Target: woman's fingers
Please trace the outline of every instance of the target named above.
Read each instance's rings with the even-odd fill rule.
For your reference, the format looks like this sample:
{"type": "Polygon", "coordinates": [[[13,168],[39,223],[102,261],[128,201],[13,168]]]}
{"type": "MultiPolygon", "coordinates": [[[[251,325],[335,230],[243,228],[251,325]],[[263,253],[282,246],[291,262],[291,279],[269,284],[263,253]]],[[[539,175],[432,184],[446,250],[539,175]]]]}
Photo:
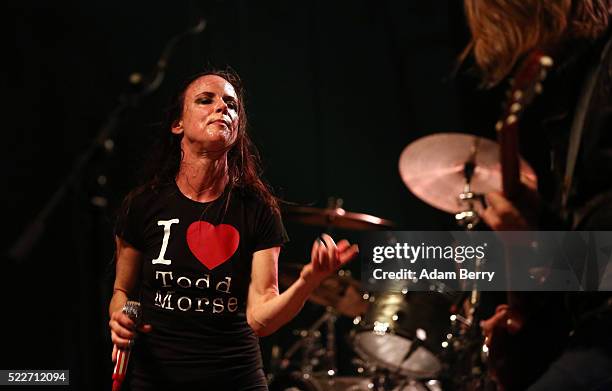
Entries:
{"type": "Polygon", "coordinates": [[[327,262],[330,270],[334,270],[353,259],[359,251],[358,246],[355,244],[351,245],[349,241],[343,239],[336,245],[332,237],[326,234],[321,234],[322,238],[327,248],[327,254],[329,262],[327,262]]]}
{"type": "Polygon", "coordinates": [[[337,248],[336,244],[332,237],[330,235],[323,233],[321,237],[325,244],[328,250],[328,255],[329,253],[330,257],[336,252],[337,248]]]}
{"type": "Polygon", "coordinates": [[[311,252],[311,261],[313,268],[314,271],[317,271],[319,268],[319,248],[320,246],[319,239],[318,239],[314,241],[311,252]]]}
{"type": "MultiPolygon", "coordinates": [[[[129,347],[131,341],[133,341],[138,335],[137,333],[129,332],[126,333],[121,331],[121,329],[111,329],[111,340],[117,347],[121,348],[125,348],[129,347]]],[[[137,331],[144,333],[148,333],[152,331],[152,325],[146,324],[139,327],[137,331]]]]}
{"type": "Polygon", "coordinates": [[[338,251],[337,246],[335,242],[331,236],[327,234],[322,234],[321,236],[326,246],[327,250],[327,258],[325,264],[325,271],[332,271],[336,269],[339,265],[338,258],[338,251]]]}
{"type": "Polygon", "coordinates": [[[317,272],[325,272],[329,269],[327,268],[328,260],[328,254],[327,249],[324,245],[320,243],[318,249],[318,261],[319,261],[318,265],[316,269],[317,272]]]}
{"type": "Polygon", "coordinates": [[[119,348],[120,348],[124,349],[128,347],[132,338],[125,338],[119,337],[116,333],[112,332],[111,333],[111,341],[119,348]]]}
{"type": "Polygon", "coordinates": [[[343,252],[351,246],[348,240],[344,239],[341,239],[337,244],[337,249],[339,253],[343,252]]]}
{"type": "Polygon", "coordinates": [[[135,337],[136,334],[135,333],[123,328],[114,328],[113,331],[119,338],[127,339],[131,339],[135,337]]]}
{"type": "Polygon", "coordinates": [[[348,262],[354,258],[359,252],[358,244],[354,244],[349,247],[343,251],[339,253],[339,264],[342,265],[348,262]]]}
{"type": "Polygon", "coordinates": [[[130,330],[134,328],[135,326],[134,321],[131,320],[123,311],[119,310],[112,313],[111,317],[111,321],[115,321],[120,326],[130,330]]]}
{"type": "Polygon", "coordinates": [[[346,240],[341,240],[337,245],[331,236],[327,234],[322,234],[321,237],[314,242],[311,250],[311,258],[312,272],[323,277],[331,272],[335,271],[345,263],[351,260],[358,253],[358,249],[357,245],[352,245],[346,240]]]}
{"type": "Polygon", "coordinates": [[[120,324],[117,320],[111,319],[112,320],[108,323],[111,329],[117,336],[121,338],[128,339],[134,338],[135,335],[134,332],[120,324]]]}
{"type": "MultiPolygon", "coordinates": [[[[111,340],[116,345],[114,346],[123,349],[130,347],[130,342],[134,340],[137,336],[134,321],[129,318],[129,317],[120,310],[114,312],[111,316],[109,323],[111,331],[111,340]]],[[[149,324],[144,324],[137,327],[137,332],[148,333],[152,330],[152,326],[149,324]]]]}

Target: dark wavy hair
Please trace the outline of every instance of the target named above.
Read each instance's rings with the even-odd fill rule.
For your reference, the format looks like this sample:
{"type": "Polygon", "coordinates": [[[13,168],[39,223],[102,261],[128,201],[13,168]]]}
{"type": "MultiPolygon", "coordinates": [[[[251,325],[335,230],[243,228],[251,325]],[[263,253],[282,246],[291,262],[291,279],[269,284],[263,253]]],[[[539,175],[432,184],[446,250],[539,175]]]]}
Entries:
{"type": "Polygon", "coordinates": [[[237,190],[255,195],[268,205],[274,212],[280,213],[277,199],[273,194],[269,186],[263,181],[260,156],[247,131],[247,121],[244,100],[245,95],[242,81],[236,72],[230,68],[205,70],[190,77],[182,83],[166,108],[165,119],[161,129],[162,134],[148,159],[148,163],[143,173],[144,183],[131,191],[125,198],[118,214],[118,227],[123,227],[132,199],[145,191],[157,191],[162,187],[173,183],[179,171],[182,158],[181,141],[184,134],[174,134],[169,130],[182,118],[186,91],[192,83],[203,76],[214,75],[221,77],[232,85],[237,95],[237,110],[239,119],[236,140],[228,149],[227,153],[228,173],[229,177],[227,202],[229,202],[231,192],[237,190]]]}

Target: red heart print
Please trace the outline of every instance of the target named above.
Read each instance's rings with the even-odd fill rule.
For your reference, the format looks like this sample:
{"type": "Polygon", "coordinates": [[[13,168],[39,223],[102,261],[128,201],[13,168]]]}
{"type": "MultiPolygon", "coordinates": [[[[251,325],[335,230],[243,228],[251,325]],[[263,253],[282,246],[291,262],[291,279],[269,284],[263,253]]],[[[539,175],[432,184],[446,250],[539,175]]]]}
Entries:
{"type": "Polygon", "coordinates": [[[195,257],[206,267],[211,270],[227,261],[237,250],[240,239],[239,232],[232,225],[222,224],[216,226],[204,221],[196,221],[189,226],[187,232],[187,243],[189,248],[195,257]]]}

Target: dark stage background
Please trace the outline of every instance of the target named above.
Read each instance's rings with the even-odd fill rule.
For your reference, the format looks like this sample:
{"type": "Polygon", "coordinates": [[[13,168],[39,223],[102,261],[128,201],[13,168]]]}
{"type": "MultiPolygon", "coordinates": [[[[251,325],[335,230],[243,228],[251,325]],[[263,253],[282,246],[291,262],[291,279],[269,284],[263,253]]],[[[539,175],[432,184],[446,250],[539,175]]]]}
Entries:
{"type": "MultiPolygon", "coordinates": [[[[205,65],[232,65],[245,81],[251,132],[263,155],[266,178],[284,200],[323,207],[328,197],[342,197],[346,211],[369,213],[396,222],[400,230],[453,229],[453,217],[435,210],[411,195],[398,176],[398,156],[410,142],[430,133],[459,131],[493,136],[492,126],[500,106],[499,91],[478,91],[476,81],[463,68],[455,78],[452,73],[456,59],[468,38],[459,1],[351,1],[257,2],[227,0],[168,2],[121,1],[91,2],[10,1],[3,5],[3,57],[2,90],[4,94],[3,137],[1,153],[3,221],[2,250],[2,315],[5,329],[0,369],[70,369],[72,389],[94,390],[110,388],[111,364],[107,312],[112,276],[109,270],[113,249],[112,223],[114,211],[127,190],[138,181],[138,168],[156,131],[169,95],[179,82],[205,65]],[[75,162],[100,131],[122,92],[134,90],[127,81],[132,72],[150,73],[170,37],[194,25],[201,16],[209,22],[204,32],[181,41],[172,55],[161,88],[136,107],[130,107],[118,118],[112,153],[98,148],[83,168],[75,171],[75,162]],[[49,212],[39,238],[23,248],[27,250],[19,260],[7,254],[64,181],[70,183],[49,212]],[[108,200],[108,206],[94,206],[95,196],[108,200]]],[[[281,263],[306,262],[311,242],[322,229],[285,222],[292,240],[281,256],[281,263]]],[[[295,340],[291,330],[306,327],[323,309],[308,303],[302,313],[279,333],[261,340],[267,367],[272,344],[284,349],[295,340]]],[[[338,320],[340,373],[350,374],[353,354],[345,338],[351,326],[348,317],[338,320]]],[[[356,232],[336,232],[337,237],[359,238],[356,232]]],[[[358,274],[358,259],[350,267],[358,274]]]]}

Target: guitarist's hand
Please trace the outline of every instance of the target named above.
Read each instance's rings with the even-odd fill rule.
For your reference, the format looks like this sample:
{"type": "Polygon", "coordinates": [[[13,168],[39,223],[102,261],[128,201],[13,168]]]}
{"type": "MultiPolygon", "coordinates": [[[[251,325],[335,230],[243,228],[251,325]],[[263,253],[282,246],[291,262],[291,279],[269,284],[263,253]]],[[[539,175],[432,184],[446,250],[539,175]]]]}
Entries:
{"type": "Polygon", "coordinates": [[[488,371],[492,378],[498,385],[500,390],[511,389],[516,389],[513,385],[516,377],[516,372],[513,368],[512,355],[508,356],[508,348],[512,342],[509,340],[509,336],[514,335],[522,329],[524,323],[522,315],[514,310],[510,310],[509,305],[503,304],[497,307],[494,315],[488,319],[480,322],[485,344],[489,349],[488,371]]]}
{"type": "Polygon", "coordinates": [[[515,201],[511,201],[500,192],[492,192],[486,194],[487,207],[481,214],[482,219],[492,230],[499,231],[510,230],[508,231],[527,230],[532,230],[537,228],[537,217],[539,213],[540,205],[540,201],[539,196],[535,188],[523,186],[519,195],[515,201]]]}
{"type": "Polygon", "coordinates": [[[501,305],[497,306],[495,314],[488,319],[481,321],[480,325],[485,339],[485,344],[489,347],[497,342],[494,335],[498,335],[500,332],[504,332],[513,335],[520,331],[523,325],[523,320],[521,314],[515,311],[510,311],[509,307],[506,303],[501,305]]]}

